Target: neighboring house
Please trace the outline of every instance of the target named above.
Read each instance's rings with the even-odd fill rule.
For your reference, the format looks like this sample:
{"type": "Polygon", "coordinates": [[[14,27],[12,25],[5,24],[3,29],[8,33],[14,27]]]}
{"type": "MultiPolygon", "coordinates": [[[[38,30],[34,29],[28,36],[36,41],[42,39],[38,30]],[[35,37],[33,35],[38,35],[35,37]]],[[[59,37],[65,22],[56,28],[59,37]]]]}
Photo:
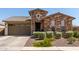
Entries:
{"type": "Polygon", "coordinates": [[[0,22],[0,35],[4,35],[5,25],[5,23],[4,22],[0,22]]]}
{"type": "Polygon", "coordinates": [[[64,14],[59,12],[55,13],[56,14],[47,15],[48,11],[40,9],[37,9],[29,11],[30,16],[29,17],[25,16],[16,16],[10,17],[5,20],[4,19],[5,25],[5,35],[30,35],[35,31],[55,31],[53,30],[57,31],[61,31],[66,30],[64,31],[72,30],[72,20],[75,19],[74,17],[67,15],[64,14]]]}

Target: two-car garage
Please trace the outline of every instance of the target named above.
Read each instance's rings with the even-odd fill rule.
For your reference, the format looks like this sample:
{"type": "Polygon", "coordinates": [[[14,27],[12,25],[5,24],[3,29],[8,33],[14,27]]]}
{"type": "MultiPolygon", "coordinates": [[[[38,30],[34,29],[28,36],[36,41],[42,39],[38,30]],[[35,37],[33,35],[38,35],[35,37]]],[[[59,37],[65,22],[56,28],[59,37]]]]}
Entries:
{"type": "Polygon", "coordinates": [[[27,24],[9,24],[8,27],[8,35],[30,35],[31,31],[30,26],[27,24]]]}
{"type": "Polygon", "coordinates": [[[5,26],[6,24],[5,30],[5,34],[8,35],[31,35],[31,18],[30,17],[22,16],[13,16],[15,17],[11,17],[6,20],[5,21],[5,26]]]}

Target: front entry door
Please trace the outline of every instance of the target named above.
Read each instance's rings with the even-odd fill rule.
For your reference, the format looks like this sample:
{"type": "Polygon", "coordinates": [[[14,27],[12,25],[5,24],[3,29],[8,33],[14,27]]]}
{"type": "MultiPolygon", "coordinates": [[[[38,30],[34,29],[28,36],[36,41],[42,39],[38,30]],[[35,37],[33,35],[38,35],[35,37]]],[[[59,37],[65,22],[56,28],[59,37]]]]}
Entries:
{"type": "Polygon", "coordinates": [[[40,31],[41,29],[41,23],[39,22],[35,22],[35,31],[40,31]]]}

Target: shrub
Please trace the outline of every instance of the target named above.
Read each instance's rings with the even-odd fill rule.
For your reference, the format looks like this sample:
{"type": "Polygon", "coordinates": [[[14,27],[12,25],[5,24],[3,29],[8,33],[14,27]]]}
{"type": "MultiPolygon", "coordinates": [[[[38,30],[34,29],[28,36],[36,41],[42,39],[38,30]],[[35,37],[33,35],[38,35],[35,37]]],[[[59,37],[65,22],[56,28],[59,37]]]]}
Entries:
{"type": "Polygon", "coordinates": [[[53,32],[46,32],[46,37],[49,38],[53,38],[53,32]]]}
{"type": "Polygon", "coordinates": [[[46,38],[44,40],[37,42],[39,41],[35,41],[33,44],[33,46],[38,47],[48,47],[52,46],[50,39],[46,38]]]}
{"type": "Polygon", "coordinates": [[[72,44],[77,40],[73,37],[71,37],[67,39],[68,43],[68,44],[72,44]]]}
{"type": "Polygon", "coordinates": [[[74,34],[73,37],[78,38],[79,38],[79,32],[75,31],[74,30],[74,34]]]}
{"type": "Polygon", "coordinates": [[[43,47],[48,47],[52,46],[51,41],[50,40],[52,39],[46,38],[45,38],[43,42],[43,47]]]}
{"type": "Polygon", "coordinates": [[[73,33],[74,35],[73,31],[67,31],[66,33],[70,36],[68,37],[73,37],[73,33]]]}
{"type": "Polygon", "coordinates": [[[60,39],[61,37],[61,32],[56,32],[55,37],[56,39],[60,39]]]}
{"type": "Polygon", "coordinates": [[[64,38],[68,38],[73,37],[73,31],[67,31],[66,33],[62,33],[62,37],[64,38]]]}
{"type": "Polygon", "coordinates": [[[70,36],[66,33],[62,33],[62,37],[64,38],[68,38],[70,36]]]}
{"type": "Polygon", "coordinates": [[[41,40],[45,38],[45,32],[33,32],[34,37],[40,40],[41,40]]]}
{"type": "Polygon", "coordinates": [[[35,41],[34,43],[33,41],[33,46],[36,47],[42,47],[43,44],[42,41],[35,41]]]}

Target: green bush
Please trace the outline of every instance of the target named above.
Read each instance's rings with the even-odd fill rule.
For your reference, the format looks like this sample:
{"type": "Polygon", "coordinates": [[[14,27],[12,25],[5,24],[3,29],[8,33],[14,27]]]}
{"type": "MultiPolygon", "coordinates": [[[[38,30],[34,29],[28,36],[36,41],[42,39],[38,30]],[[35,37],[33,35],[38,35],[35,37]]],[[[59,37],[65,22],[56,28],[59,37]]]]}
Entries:
{"type": "Polygon", "coordinates": [[[70,36],[68,37],[73,37],[73,33],[74,35],[73,31],[67,31],[66,33],[70,36]]]}
{"type": "Polygon", "coordinates": [[[74,33],[73,37],[78,38],[79,38],[79,32],[78,31],[74,31],[74,33]]]}
{"type": "Polygon", "coordinates": [[[62,33],[62,37],[64,38],[68,38],[70,36],[66,33],[62,33]]]}
{"type": "Polygon", "coordinates": [[[62,37],[64,38],[68,38],[73,37],[73,33],[74,35],[73,31],[68,31],[64,33],[62,33],[62,37]]]}
{"type": "Polygon", "coordinates": [[[43,42],[43,47],[48,47],[52,46],[51,41],[50,40],[52,39],[46,38],[45,38],[43,42]]]}
{"type": "Polygon", "coordinates": [[[73,37],[71,37],[67,39],[68,43],[68,44],[72,44],[77,40],[73,37]]]}
{"type": "Polygon", "coordinates": [[[63,33],[59,32],[56,32],[55,37],[55,39],[60,39],[61,38],[61,34],[63,33]]]}
{"type": "Polygon", "coordinates": [[[40,41],[35,41],[33,44],[34,47],[48,47],[52,46],[50,39],[46,38],[44,40],[40,41]]]}
{"type": "Polygon", "coordinates": [[[53,38],[53,32],[46,32],[46,37],[49,38],[53,38]]]}
{"type": "Polygon", "coordinates": [[[33,41],[33,46],[36,47],[42,47],[43,43],[43,41],[35,41],[34,43],[33,41]]]}
{"type": "Polygon", "coordinates": [[[33,32],[34,37],[40,40],[41,40],[45,38],[45,32],[33,32]]]}

